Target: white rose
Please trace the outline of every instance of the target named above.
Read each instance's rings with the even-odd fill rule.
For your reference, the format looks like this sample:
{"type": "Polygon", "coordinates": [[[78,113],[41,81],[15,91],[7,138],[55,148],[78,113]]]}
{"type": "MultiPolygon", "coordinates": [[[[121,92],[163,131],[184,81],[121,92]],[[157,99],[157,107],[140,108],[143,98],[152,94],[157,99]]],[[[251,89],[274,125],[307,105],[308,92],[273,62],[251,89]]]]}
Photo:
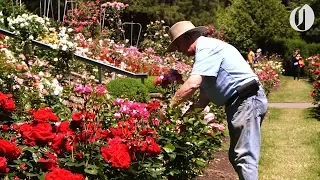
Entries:
{"type": "Polygon", "coordinates": [[[66,51],[67,50],[67,46],[65,45],[63,45],[61,49],[62,51],[66,51]]]}

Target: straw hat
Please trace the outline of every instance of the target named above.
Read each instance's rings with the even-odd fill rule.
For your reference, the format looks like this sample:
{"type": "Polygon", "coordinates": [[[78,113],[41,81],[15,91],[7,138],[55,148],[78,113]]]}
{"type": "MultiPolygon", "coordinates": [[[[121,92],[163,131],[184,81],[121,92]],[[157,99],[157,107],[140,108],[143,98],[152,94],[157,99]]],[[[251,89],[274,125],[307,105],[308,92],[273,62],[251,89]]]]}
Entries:
{"type": "Polygon", "coordinates": [[[187,33],[192,32],[198,32],[202,33],[206,31],[206,27],[202,26],[196,27],[189,21],[180,21],[173,25],[169,30],[169,34],[171,38],[171,42],[167,49],[167,52],[172,52],[177,50],[175,44],[176,39],[177,39],[181,36],[187,33]]]}

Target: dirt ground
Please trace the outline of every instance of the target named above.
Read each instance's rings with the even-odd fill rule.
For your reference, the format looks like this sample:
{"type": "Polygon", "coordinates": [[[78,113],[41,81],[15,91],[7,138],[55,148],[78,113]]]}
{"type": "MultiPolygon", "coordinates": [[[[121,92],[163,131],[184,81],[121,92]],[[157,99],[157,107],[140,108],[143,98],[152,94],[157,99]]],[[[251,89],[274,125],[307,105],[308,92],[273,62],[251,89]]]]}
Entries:
{"type": "MultiPolygon", "coordinates": [[[[221,150],[226,148],[223,148],[217,152],[214,156],[214,160],[213,160],[210,162],[208,167],[204,173],[203,176],[198,177],[197,180],[238,180],[237,175],[234,170],[228,159],[228,152],[225,150],[221,150]]],[[[223,143],[227,146],[229,145],[228,138],[228,136],[224,141],[223,143]]]]}

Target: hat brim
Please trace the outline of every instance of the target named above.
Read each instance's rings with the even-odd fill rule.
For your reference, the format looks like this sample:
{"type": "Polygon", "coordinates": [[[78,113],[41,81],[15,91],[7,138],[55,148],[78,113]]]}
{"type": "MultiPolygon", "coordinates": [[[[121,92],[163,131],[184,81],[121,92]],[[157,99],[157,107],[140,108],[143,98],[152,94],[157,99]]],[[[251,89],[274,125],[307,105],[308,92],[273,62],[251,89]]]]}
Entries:
{"type": "Polygon", "coordinates": [[[198,26],[200,27],[196,27],[185,32],[179,36],[174,39],[170,44],[168,47],[166,52],[173,52],[177,50],[177,48],[175,44],[176,40],[180,37],[187,33],[194,32],[198,32],[202,33],[206,31],[208,29],[204,26],[198,26]]]}

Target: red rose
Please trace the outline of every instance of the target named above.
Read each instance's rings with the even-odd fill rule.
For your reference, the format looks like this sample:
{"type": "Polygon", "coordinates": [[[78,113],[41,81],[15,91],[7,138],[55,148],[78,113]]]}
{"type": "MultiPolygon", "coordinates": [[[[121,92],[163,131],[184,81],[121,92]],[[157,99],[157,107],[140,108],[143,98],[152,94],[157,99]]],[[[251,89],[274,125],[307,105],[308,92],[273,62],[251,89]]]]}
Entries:
{"type": "Polygon", "coordinates": [[[73,113],[72,116],[72,120],[75,121],[81,121],[83,113],[82,115],[82,112],[76,112],[78,113],[73,113]]]}
{"type": "Polygon", "coordinates": [[[40,158],[38,161],[38,163],[43,164],[46,169],[50,171],[51,171],[58,167],[57,161],[57,157],[51,154],[46,154],[44,155],[48,158],[40,158]]]}
{"type": "Polygon", "coordinates": [[[9,128],[9,126],[7,125],[2,125],[2,131],[4,132],[8,132],[9,128]]]}
{"type": "Polygon", "coordinates": [[[31,115],[32,114],[35,121],[41,123],[45,123],[49,121],[53,122],[57,122],[59,119],[57,115],[53,113],[51,109],[48,107],[44,108],[39,108],[39,109],[35,111],[35,110],[30,111],[31,115]]]}
{"type": "Polygon", "coordinates": [[[9,172],[9,168],[7,168],[7,162],[6,158],[2,157],[0,157],[0,173],[8,173],[9,172]]]}
{"type": "Polygon", "coordinates": [[[12,98],[12,95],[10,94],[4,94],[0,92],[0,107],[4,108],[7,112],[11,112],[14,111],[15,107],[15,104],[12,98]]]}
{"type": "Polygon", "coordinates": [[[70,132],[73,133],[71,129],[69,127],[69,122],[67,121],[63,121],[63,123],[62,121],[58,127],[57,126],[57,131],[62,133],[66,133],[70,132]]]}
{"type": "Polygon", "coordinates": [[[159,155],[161,151],[161,148],[160,147],[155,141],[152,137],[148,136],[147,136],[145,141],[142,142],[141,145],[140,151],[146,153],[151,156],[155,157],[159,155]]]}
{"type": "Polygon", "coordinates": [[[33,132],[32,134],[33,128],[30,124],[26,124],[26,123],[24,124],[19,127],[19,131],[22,135],[22,137],[24,140],[24,142],[25,144],[33,146],[36,145],[35,138],[33,136],[33,132]]]}
{"type": "Polygon", "coordinates": [[[0,139],[0,156],[3,156],[8,158],[9,159],[17,159],[20,155],[22,151],[16,144],[11,142],[4,139],[0,139]]]}
{"type": "Polygon", "coordinates": [[[7,112],[11,112],[15,110],[15,102],[11,99],[7,99],[4,104],[3,106],[4,108],[7,112]]]}
{"type": "Polygon", "coordinates": [[[45,176],[45,180],[84,180],[84,177],[80,174],[74,174],[71,172],[67,170],[58,168],[56,168],[51,172],[46,174],[45,176]]]}
{"type": "Polygon", "coordinates": [[[55,137],[55,134],[52,133],[52,128],[51,124],[47,123],[41,123],[34,126],[32,131],[32,135],[37,142],[43,143],[47,144],[47,143],[52,141],[55,137]]]}
{"type": "Polygon", "coordinates": [[[111,162],[113,167],[119,168],[126,169],[130,167],[131,159],[129,153],[129,149],[127,145],[121,143],[117,143],[117,141],[112,141],[114,142],[107,147],[102,147],[101,150],[102,155],[104,158],[106,162],[111,162]]]}

